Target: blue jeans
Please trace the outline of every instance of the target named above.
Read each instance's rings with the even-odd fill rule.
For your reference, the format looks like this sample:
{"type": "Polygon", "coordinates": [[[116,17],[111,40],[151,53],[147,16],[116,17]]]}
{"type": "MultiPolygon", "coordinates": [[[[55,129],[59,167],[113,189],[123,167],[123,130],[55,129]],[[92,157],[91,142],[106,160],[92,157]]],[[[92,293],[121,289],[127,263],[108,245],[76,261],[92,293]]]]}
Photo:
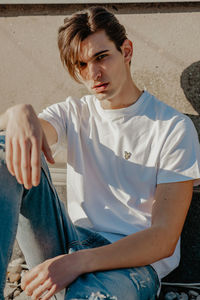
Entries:
{"type": "MultiPolygon", "coordinates": [[[[39,185],[28,190],[24,189],[8,171],[6,166],[5,159],[4,136],[0,136],[0,300],[4,299],[3,293],[5,282],[7,266],[12,253],[13,246],[16,236],[29,268],[31,268],[49,258],[81,249],[98,247],[111,243],[96,232],[73,225],[67,213],[63,204],[59,199],[51,180],[48,168],[43,156],[42,163],[41,180],[39,185]]],[[[159,281],[156,273],[150,265],[145,267],[129,268],[84,274],[76,279],[66,290],[56,294],[54,298],[58,300],[63,299],[67,300],[72,299],[87,299],[92,300],[105,299],[132,300],[141,299],[152,300],[156,298],[157,291],[159,287],[159,281]]]]}

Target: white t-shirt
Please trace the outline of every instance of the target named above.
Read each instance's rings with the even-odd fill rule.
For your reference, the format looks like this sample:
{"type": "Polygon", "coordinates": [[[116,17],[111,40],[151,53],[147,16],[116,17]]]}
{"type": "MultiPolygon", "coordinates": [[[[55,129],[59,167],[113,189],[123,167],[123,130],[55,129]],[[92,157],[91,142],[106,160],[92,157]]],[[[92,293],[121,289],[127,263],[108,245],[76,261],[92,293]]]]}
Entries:
{"type": "MultiPolygon", "coordinates": [[[[161,102],[147,92],[144,92],[136,103],[126,108],[111,110],[104,110],[95,96],[89,95],[79,99],[68,97],[65,102],[58,103],[49,107],[38,116],[48,121],[55,127],[58,134],[58,141],[55,147],[57,152],[67,150],[67,194],[69,214],[72,220],[76,224],[95,230],[112,242],[126,236],[147,228],[151,226],[151,212],[156,186],[161,183],[184,181],[195,179],[195,184],[200,184],[200,149],[197,134],[192,122],[189,118],[167,105],[161,102]]],[[[178,243],[175,253],[170,257],[152,264],[161,279],[178,265],[180,257],[180,243],[178,243]]]]}

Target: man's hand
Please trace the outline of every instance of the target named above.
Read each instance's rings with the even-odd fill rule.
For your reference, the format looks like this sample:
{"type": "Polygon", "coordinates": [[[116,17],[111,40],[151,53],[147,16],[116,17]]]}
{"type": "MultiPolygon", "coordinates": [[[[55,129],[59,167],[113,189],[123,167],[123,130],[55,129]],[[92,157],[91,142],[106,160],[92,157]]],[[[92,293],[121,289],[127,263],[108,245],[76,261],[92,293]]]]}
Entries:
{"type": "Polygon", "coordinates": [[[44,133],[37,116],[34,110],[31,105],[21,104],[13,107],[7,110],[6,115],[6,161],[8,169],[12,175],[16,177],[17,181],[21,184],[24,184],[25,188],[29,190],[32,186],[36,186],[40,183],[41,161],[41,149],[43,152],[47,159],[51,163],[55,163],[52,155],[44,133]]]}
{"type": "Polygon", "coordinates": [[[69,286],[75,279],[83,273],[83,270],[80,268],[84,265],[80,261],[82,255],[80,251],[79,252],[75,252],[71,254],[62,255],[49,259],[42,263],[38,265],[26,273],[22,279],[21,287],[25,292],[28,296],[35,300],[39,299],[46,300],[50,299],[54,294],[69,286]]]}

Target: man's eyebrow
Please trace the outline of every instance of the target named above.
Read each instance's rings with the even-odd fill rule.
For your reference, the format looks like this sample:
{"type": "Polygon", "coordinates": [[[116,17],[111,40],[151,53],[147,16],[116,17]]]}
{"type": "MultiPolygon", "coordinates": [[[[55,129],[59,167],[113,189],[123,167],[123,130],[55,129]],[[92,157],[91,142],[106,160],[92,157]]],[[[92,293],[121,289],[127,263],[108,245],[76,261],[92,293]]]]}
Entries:
{"type": "MultiPolygon", "coordinates": [[[[109,50],[105,49],[107,50],[103,50],[96,53],[91,57],[94,58],[104,53],[109,52],[109,50]]],[[[84,63],[83,61],[76,61],[75,64],[76,65],[84,63]]]]}
{"type": "Polygon", "coordinates": [[[96,57],[104,53],[110,51],[108,50],[104,50],[100,51],[94,54],[93,57],[96,57]]]}

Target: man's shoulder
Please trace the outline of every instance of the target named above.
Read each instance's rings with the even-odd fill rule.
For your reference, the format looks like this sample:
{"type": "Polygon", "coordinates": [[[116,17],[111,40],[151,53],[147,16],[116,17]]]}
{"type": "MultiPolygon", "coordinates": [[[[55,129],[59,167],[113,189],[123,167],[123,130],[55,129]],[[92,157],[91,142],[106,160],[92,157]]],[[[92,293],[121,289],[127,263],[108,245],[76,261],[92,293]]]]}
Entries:
{"type": "Polygon", "coordinates": [[[182,135],[187,136],[185,135],[197,136],[196,134],[196,130],[192,121],[188,116],[169,105],[156,98],[156,97],[150,94],[149,95],[149,102],[145,110],[145,114],[154,126],[159,130],[159,134],[167,137],[170,135],[174,137],[172,138],[177,138],[177,133],[180,137],[182,135]]]}
{"type": "Polygon", "coordinates": [[[155,96],[147,92],[146,91],[146,96],[148,99],[148,103],[146,109],[146,110],[148,114],[156,119],[165,121],[174,119],[179,120],[190,120],[188,116],[187,116],[183,113],[179,111],[175,108],[170,105],[159,99],[155,96]]]}

